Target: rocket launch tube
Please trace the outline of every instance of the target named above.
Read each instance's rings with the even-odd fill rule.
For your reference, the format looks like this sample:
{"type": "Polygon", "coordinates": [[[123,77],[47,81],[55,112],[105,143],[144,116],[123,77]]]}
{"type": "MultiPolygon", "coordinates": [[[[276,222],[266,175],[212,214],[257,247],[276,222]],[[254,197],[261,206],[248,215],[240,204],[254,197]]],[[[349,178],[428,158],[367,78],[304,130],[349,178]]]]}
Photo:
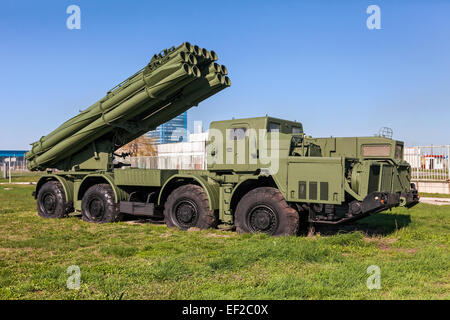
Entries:
{"type": "Polygon", "coordinates": [[[95,104],[87,110],[73,118],[71,122],[66,122],[57,129],[36,144],[34,144],[32,149],[26,156],[28,160],[48,150],[59,142],[80,130],[87,125],[98,118],[101,114],[110,109],[116,107],[125,100],[130,98],[146,85],[151,86],[156,84],[182,67],[182,64],[169,64],[171,65],[164,66],[147,76],[143,74],[141,75],[141,79],[135,82],[117,94],[102,103],[99,102],[95,104]]]}
{"type": "Polygon", "coordinates": [[[225,77],[226,69],[214,62],[218,58],[216,53],[185,42],[176,48],[167,49],[154,56],[148,65],[117,85],[107,93],[107,95],[74,117],[65,122],[49,134],[32,144],[32,150],[27,153],[28,167],[33,170],[41,170],[57,165],[66,158],[74,154],[96,140],[105,137],[111,132],[118,133],[118,138],[123,136],[127,139],[138,133],[143,134],[151,128],[169,120],[229,85],[229,78],[225,77]]]}
{"type": "Polygon", "coordinates": [[[152,99],[156,103],[160,102],[164,97],[186,85],[183,80],[190,76],[193,81],[197,76],[193,75],[192,68],[185,64],[182,68],[165,79],[152,87],[147,87],[132,97],[100,117],[74,134],[61,141],[47,151],[30,161],[28,165],[29,169],[41,168],[50,162],[53,162],[66,157],[76,152],[99,137],[111,130],[115,121],[119,120],[125,120],[130,118],[137,112],[132,110],[147,100],[152,99]],[[183,84],[178,86],[176,84],[177,82],[183,84]]]}
{"type": "Polygon", "coordinates": [[[183,90],[185,91],[189,91],[184,94],[182,99],[173,102],[166,106],[162,106],[160,110],[153,111],[141,117],[140,124],[144,129],[136,133],[128,134],[124,139],[124,143],[127,143],[135,139],[165,122],[168,117],[173,118],[188,110],[193,106],[196,105],[207,98],[224,89],[230,86],[231,82],[228,77],[222,77],[219,75],[207,83],[205,84],[204,78],[198,79],[194,81],[183,90]]]}
{"type": "Polygon", "coordinates": [[[162,66],[152,72],[145,73],[145,68],[140,72],[124,81],[106,96],[79,114],[65,122],[49,134],[38,141],[32,144],[32,150],[26,153],[26,158],[29,160],[49,149],[59,141],[69,136],[95,119],[103,110],[113,107],[118,103],[127,98],[140,89],[145,84],[141,81],[147,76],[152,78],[146,83],[155,83],[172,72],[180,63],[188,63],[192,65],[197,65],[197,58],[192,54],[193,48],[188,42],[181,44],[175,51],[170,53],[170,60],[162,66]],[[91,110],[96,110],[93,114],[91,110]]]}

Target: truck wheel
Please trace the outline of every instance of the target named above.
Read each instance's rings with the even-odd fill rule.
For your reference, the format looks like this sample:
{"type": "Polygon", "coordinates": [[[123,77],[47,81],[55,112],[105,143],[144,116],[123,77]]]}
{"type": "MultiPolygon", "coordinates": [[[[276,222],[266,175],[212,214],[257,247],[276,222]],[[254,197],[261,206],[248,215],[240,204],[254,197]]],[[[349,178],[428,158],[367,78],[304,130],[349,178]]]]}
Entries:
{"type": "Polygon", "coordinates": [[[82,219],[85,221],[99,223],[115,222],[121,220],[121,215],[119,211],[119,205],[115,201],[114,193],[112,187],[108,184],[98,184],[92,186],[87,190],[82,199],[82,219]]]}
{"type": "Polygon", "coordinates": [[[235,222],[237,233],[264,233],[275,236],[286,235],[296,235],[299,225],[299,215],[297,211],[289,206],[281,193],[278,189],[270,187],[262,187],[251,190],[238,203],[235,214],[235,222]]]}
{"type": "Polygon", "coordinates": [[[214,228],[218,225],[218,220],[213,210],[210,209],[208,198],[206,193],[200,185],[188,184],[177,188],[170,194],[165,204],[164,213],[165,222],[168,227],[176,227],[182,230],[186,230],[192,227],[196,227],[201,229],[214,228]]]}
{"type": "Polygon", "coordinates": [[[48,181],[42,185],[38,193],[37,200],[37,208],[39,216],[46,218],[62,218],[67,216],[70,210],[71,206],[67,203],[63,187],[60,182],[56,181],[48,181]]]}

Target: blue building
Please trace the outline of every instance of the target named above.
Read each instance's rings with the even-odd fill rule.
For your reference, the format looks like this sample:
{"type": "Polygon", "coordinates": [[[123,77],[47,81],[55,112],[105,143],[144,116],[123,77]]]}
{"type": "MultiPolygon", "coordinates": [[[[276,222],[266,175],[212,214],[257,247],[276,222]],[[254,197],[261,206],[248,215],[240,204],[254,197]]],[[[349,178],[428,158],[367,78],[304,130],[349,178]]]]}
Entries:
{"type": "Polygon", "coordinates": [[[167,122],[161,125],[154,130],[149,132],[148,136],[155,140],[155,144],[162,144],[180,142],[187,141],[187,112],[185,112],[167,122]]]}

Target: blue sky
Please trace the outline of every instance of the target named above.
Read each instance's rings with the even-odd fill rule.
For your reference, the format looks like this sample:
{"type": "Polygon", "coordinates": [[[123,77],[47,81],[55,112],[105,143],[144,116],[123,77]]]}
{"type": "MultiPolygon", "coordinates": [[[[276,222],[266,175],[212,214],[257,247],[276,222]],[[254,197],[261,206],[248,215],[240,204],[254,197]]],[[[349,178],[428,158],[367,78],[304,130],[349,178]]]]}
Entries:
{"type": "Polygon", "coordinates": [[[450,1],[262,1],[134,1],[16,1],[3,0],[0,11],[0,120],[0,149],[27,149],[29,143],[50,132],[61,123],[104,96],[105,92],[146,64],[153,54],[167,47],[187,41],[217,51],[220,62],[228,67],[233,86],[202,103],[188,113],[190,129],[194,120],[202,120],[205,127],[213,120],[270,115],[302,122],[307,133],[313,136],[366,136],[375,134],[381,126],[388,126],[394,130],[394,138],[403,140],[409,145],[450,144],[450,1]],[[381,30],[369,30],[366,26],[366,8],[373,3],[381,8],[381,30]],[[81,30],[66,29],[67,8],[71,3],[81,7],[81,30]]]}

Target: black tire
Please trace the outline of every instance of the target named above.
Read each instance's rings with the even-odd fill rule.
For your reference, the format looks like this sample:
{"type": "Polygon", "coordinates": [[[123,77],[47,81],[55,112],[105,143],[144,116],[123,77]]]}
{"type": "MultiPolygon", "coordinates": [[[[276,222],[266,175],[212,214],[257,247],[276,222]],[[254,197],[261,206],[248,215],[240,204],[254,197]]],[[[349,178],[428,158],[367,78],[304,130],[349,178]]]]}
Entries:
{"type": "Polygon", "coordinates": [[[186,230],[192,227],[202,229],[215,228],[218,223],[218,218],[214,211],[210,209],[208,197],[202,187],[193,184],[189,184],[176,188],[168,197],[164,207],[164,218],[165,222],[168,227],[175,227],[182,230],[186,230]]]}
{"type": "Polygon", "coordinates": [[[87,190],[82,199],[82,217],[83,221],[99,223],[104,223],[120,221],[122,216],[119,210],[119,204],[115,202],[115,196],[112,187],[108,184],[97,184],[92,186],[87,190]]]}
{"type": "Polygon", "coordinates": [[[42,185],[42,186],[39,190],[37,197],[37,205],[38,215],[45,218],[63,218],[67,216],[71,210],[72,205],[67,203],[63,187],[60,182],[56,181],[48,181],[42,185]]]}
{"type": "Polygon", "coordinates": [[[252,190],[243,196],[237,206],[235,213],[235,222],[237,233],[264,233],[275,236],[296,235],[299,227],[299,215],[297,211],[288,205],[280,191],[278,189],[270,187],[261,187],[252,190]]]}

